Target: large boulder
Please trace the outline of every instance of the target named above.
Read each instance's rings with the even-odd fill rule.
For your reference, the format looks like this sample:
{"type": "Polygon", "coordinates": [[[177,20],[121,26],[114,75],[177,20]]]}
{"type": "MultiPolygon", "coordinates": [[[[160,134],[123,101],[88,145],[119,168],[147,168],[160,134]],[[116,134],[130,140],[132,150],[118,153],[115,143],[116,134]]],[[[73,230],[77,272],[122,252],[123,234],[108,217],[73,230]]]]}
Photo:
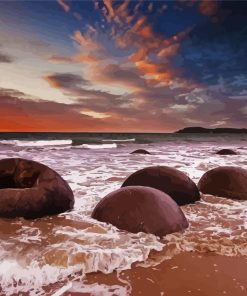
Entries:
{"type": "Polygon", "coordinates": [[[201,178],[198,183],[198,187],[201,192],[205,194],[209,194],[227,198],[243,200],[247,200],[247,170],[239,167],[227,166],[223,166],[207,171],[201,178]]]}
{"type": "Polygon", "coordinates": [[[67,183],[57,172],[42,164],[34,161],[18,158],[0,159],[0,217],[15,218],[13,217],[36,218],[48,215],[57,214],[72,209],[74,204],[74,198],[72,190],[67,183]]]}
{"type": "Polygon", "coordinates": [[[218,151],[217,150],[216,154],[221,155],[237,155],[237,154],[234,150],[230,149],[222,149],[218,151]]]}
{"type": "Polygon", "coordinates": [[[152,154],[146,150],[142,149],[136,149],[138,150],[134,150],[134,151],[130,153],[133,154],[152,154]]]}
{"type": "Polygon", "coordinates": [[[179,205],[183,205],[196,202],[200,199],[199,191],[196,185],[187,175],[180,171],[176,169],[170,167],[164,166],[154,166],[152,167],[148,167],[137,171],[129,176],[123,183],[122,187],[129,186],[146,186],[155,188],[160,190],[169,195],[179,205]]]}
{"type": "Polygon", "coordinates": [[[164,235],[182,230],[188,227],[188,223],[182,211],[176,203],[166,194],[154,188],[139,186],[132,186],[128,187],[125,187],[112,192],[103,198],[96,206],[91,217],[100,221],[109,223],[122,230],[125,230],[134,233],[142,232],[154,234],[158,236],[164,236],[164,235]]]}

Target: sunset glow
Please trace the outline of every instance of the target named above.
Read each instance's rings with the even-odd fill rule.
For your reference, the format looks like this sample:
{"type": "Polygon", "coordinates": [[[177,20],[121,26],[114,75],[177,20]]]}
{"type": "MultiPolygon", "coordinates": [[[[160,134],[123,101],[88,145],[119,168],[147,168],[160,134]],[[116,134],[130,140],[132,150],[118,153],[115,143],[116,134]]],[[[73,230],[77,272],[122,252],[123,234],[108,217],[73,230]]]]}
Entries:
{"type": "Polygon", "coordinates": [[[247,6],[245,1],[141,1],[115,1],[111,0],[73,1],[1,1],[0,6],[0,112],[1,118],[0,131],[125,131],[170,132],[187,126],[222,127],[244,127],[246,123],[247,87],[246,64],[247,41],[245,28],[247,6]]]}

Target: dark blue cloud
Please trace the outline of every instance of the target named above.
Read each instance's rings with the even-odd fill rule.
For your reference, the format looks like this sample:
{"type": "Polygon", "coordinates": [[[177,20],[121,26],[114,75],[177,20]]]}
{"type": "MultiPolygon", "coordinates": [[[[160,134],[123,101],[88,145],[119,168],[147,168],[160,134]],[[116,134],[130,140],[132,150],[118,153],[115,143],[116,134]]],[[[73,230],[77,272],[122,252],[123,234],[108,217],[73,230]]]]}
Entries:
{"type": "Polygon", "coordinates": [[[173,64],[177,67],[181,67],[183,76],[194,80],[205,85],[210,86],[221,83],[222,91],[229,95],[236,95],[242,92],[247,88],[246,83],[247,73],[246,75],[247,63],[247,25],[246,21],[247,17],[247,2],[239,1],[225,1],[220,3],[219,10],[214,20],[210,18],[200,24],[196,25],[184,42],[182,42],[180,54],[173,59],[173,64]]]}

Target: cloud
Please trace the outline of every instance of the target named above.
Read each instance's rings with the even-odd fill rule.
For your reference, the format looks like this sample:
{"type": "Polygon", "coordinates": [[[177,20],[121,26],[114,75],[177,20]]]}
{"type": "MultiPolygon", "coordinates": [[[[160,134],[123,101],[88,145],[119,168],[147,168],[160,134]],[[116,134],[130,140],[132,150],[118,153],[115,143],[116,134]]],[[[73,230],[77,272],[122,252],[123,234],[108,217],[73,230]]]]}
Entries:
{"type": "Polygon", "coordinates": [[[172,104],[174,99],[172,96],[173,91],[168,88],[161,87],[157,89],[146,86],[139,76],[126,69],[122,69],[120,66],[110,65],[103,69],[101,73],[105,79],[110,81],[115,79],[115,83],[124,83],[132,87],[132,92],[120,95],[116,95],[106,92],[98,90],[86,88],[83,86],[83,82],[77,77],[72,76],[67,73],[63,75],[51,74],[44,78],[50,83],[50,85],[59,89],[64,93],[74,97],[78,109],[80,109],[82,114],[86,114],[96,118],[100,118],[111,122],[120,121],[125,130],[140,130],[140,125],[144,131],[144,129],[161,131],[169,128],[171,129],[176,127],[179,120],[176,118],[172,118],[172,114],[166,115],[164,118],[164,113],[160,110],[169,103],[172,104]],[[65,77],[68,78],[65,84],[65,77]],[[132,79],[137,79],[134,83],[132,79]]]}
{"type": "MultiPolygon", "coordinates": [[[[192,1],[188,4],[200,9],[201,13],[210,17],[200,17],[204,21],[192,28],[188,28],[168,36],[158,32],[154,24],[150,22],[151,8],[149,13],[147,3],[140,2],[134,5],[131,1],[125,1],[119,2],[107,0],[103,2],[94,2],[96,11],[102,14],[104,18],[101,24],[97,22],[73,33],[72,39],[79,53],[69,57],[57,55],[50,56],[49,62],[60,64],[84,63],[81,75],[69,73],[54,73],[48,74],[43,77],[52,87],[60,91],[66,96],[72,99],[74,108],[82,115],[111,127],[115,130],[121,129],[132,131],[140,129],[150,131],[164,131],[175,130],[189,124],[200,124],[208,126],[218,125],[225,126],[230,123],[236,126],[242,126],[246,119],[243,110],[245,99],[245,77],[235,77],[230,72],[235,66],[244,70],[244,60],[236,65],[234,53],[243,57],[245,51],[240,47],[236,48],[224,45],[232,43],[228,39],[231,33],[225,34],[219,23],[212,23],[212,17],[219,14],[219,8],[211,5],[206,1],[192,1]],[[218,81],[220,72],[222,76],[222,81],[218,81]],[[242,100],[241,104],[233,100],[242,100]],[[145,9],[146,15],[142,14],[145,9]]],[[[152,7],[152,11],[162,8],[155,3],[152,7]]],[[[236,29],[232,35],[236,34],[236,29]]]]}
{"type": "Polygon", "coordinates": [[[56,55],[51,55],[48,59],[49,62],[55,64],[68,64],[75,63],[75,60],[71,57],[62,56],[56,55]]]}
{"type": "Polygon", "coordinates": [[[95,126],[95,123],[87,116],[78,113],[74,105],[68,105],[61,103],[39,100],[34,100],[23,98],[24,94],[14,90],[0,89],[0,96],[1,102],[0,115],[2,119],[0,125],[0,131],[59,131],[82,130],[90,129],[91,126],[95,126]]]}
{"type": "MultiPolygon", "coordinates": [[[[81,63],[87,65],[98,63],[105,59],[106,55],[106,52],[99,39],[99,33],[93,26],[89,25],[87,25],[87,29],[83,34],[80,30],[75,31],[71,37],[79,46],[78,50],[80,51],[76,54],[68,58],[71,62],[72,63],[76,62],[77,63],[81,63]]],[[[51,62],[53,61],[52,59],[51,62]]]]}
{"type": "Polygon", "coordinates": [[[81,46],[87,49],[92,50],[98,49],[101,46],[94,40],[93,40],[92,36],[91,36],[88,34],[84,34],[84,35],[79,31],[75,31],[72,37],[72,39],[78,43],[81,46]]]}
{"type": "Polygon", "coordinates": [[[218,11],[218,5],[217,1],[207,0],[202,0],[199,4],[199,11],[203,14],[208,16],[212,16],[216,15],[216,14],[218,11]]]}
{"type": "Polygon", "coordinates": [[[131,67],[127,67],[121,66],[117,64],[110,64],[110,65],[99,67],[97,72],[89,73],[91,78],[97,81],[114,85],[124,86],[127,88],[132,88],[132,89],[145,87],[146,84],[145,79],[143,79],[135,68],[131,67]]]}
{"type": "Polygon", "coordinates": [[[67,4],[66,4],[64,0],[57,0],[58,4],[63,8],[65,12],[69,12],[70,10],[70,6],[67,4]]]}
{"type": "Polygon", "coordinates": [[[21,25],[20,27],[16,26],[13,30],[7,27],[6,23],[4,28],[1,27],[0,37],[0,41],[2,52],[0,49],[0,55],[7,56],[8,60],[14,61],[16,59],[20,60],[24,57],[30,58],[30,56],[37,58],[41,58],[46,59],[48,55],[53,54],[59,48],[52,45],[46,41],[41,39],[35,34],[30,33],[28,30],[22,30],[21,25]],[[10,53],[15,56],[10,56],[10,53]]]}
{"type": "MultiPolygon", "coordinates": [[[[81,76],[69,73],[56,73],[52,74],[49,74],[42,77],[48,82],[50,86],[54,88],[59,89],[66,94],[74,97],[78,100],[86,100],[90,99],[90,100],[94,99],[103,102],[104,100],[108,101],[113,104],[115,99],[119,98],[119,96],[104,91],[87,88],[84,88],[91,85],[91,83],[83,78],[81,76]]],[[[109,108],[109,105],[106,107],[109,108]]]]}
{"type": "Polygon", "coordinates": [[[48,59],[49,62],[53,64],[72,64],[76,63],[89,64],[94,64],[100,61],[101,59],[92,55],[80,53],[72,56],[67,56],[51,55],[48,59]]]}
{"type": "Polygon", "coordinates": [[[107,9],[108,13],[107,17],[110,22],[111,20],[114,16],[115,16],[112,4],[112,1],[110,0],[103,0],[104,3],[107,9]]]}
{"type": "Polygon", "coordinates": [[[17,90],[0,88],[0,97],[1,103],[0,114],[1,118],[0,127],[0,131],[99,131],[97,130],[106,131],[119,130],[123,129],[122,121],[117,119],[101,118],[83,114],[83,105],[78,103],[74,104],[67,104],[41,100],[35,100],[17,90]]]}
{"type": "Polygon", "coordinates": [[[1,53],[0,51],[0,63],[12,63],[14,61],[13,57],[7,54],[1,53]]]}
{"type": "Polygon", "coordinates": [[[88,54],[80,53],[78,54],[74,56],[73,55],[73,60],[80,63],[85,64],[94,64],[101,61],[102,59],[101,57],[97,57],[92,55],[93,54],[88,54]]]}
{"type": "MultiPolygon", "coordinates": [[[[170,37],[166,37],[154,31],[153,26],[147,16],[142,14],[140,9],[141,3],[137,4],[134,8],[131,9],[129,1],[125,1],[120,4],[110,1],[104,1],[108,11],[108,14],[103,13],[103,15],[110,24],[111,22],[112,31],[111,35],[115,43],[116,48],[121,50],[128,49],[128,50],[132,49],[132,53],[127,57],[128,63],[132,62],[132,67],[137,69],[142,76],[147,80],[154,85],[159,83],[170,84],[173,78],[179,76],[179,72],[174,70],[176,69],[170,65],[170,58],[176,55],[180,48],[180,44],[187,36],[191,29],[189,28],[170,37]],[[129,20],[124,22],[123,20],[129,20]]],[[[149,11],[154,8],[151,2],[148,7],[149,11]]]]}
{"type": "Polygon", "coordinates": [[[79,13],[75,12],[74,11],[73,15],[77,20],[81,21],[82,19],[82,17],[79,13]]]}
{"type": "Polygon", "coordinates": [[[52,87],[60,89],[60,88],[65,89],[72,89],[75,87],[77,87],[82,84],[84,85],[88,85],[89,83],[88,81],[84,79],[79,75],[68,73],[53,73],[55,74],[50,74],[46,75],[43,77],[50,85],[52,87]]]}
{"type": "MultiPolygon", "coordinates": [[[[134,5],[131,1],[123,1],[119,2],[108,0],[101,2],[94,2],[95,8],[105,19],[103,31],[99,25],[87,26],[85,31],[75,31],[72,38],[79,46],[77,61],[87,64],[87,68],[84,73],[91,84],[75,83],[65,85],[57,75],[49,75],[50,84],[68,95],[73,97],[83,110],[81,112],[95,117],[111,121],[122,119],[129,120],[124,122],[125,128],[132,129],[138,125],[149,129],[164,130],[176,129],[188,124],[217,125],[223,126],[230,123],[241,126],[244,122],[244,112],[240,111],[244,105],[232,102],[232,98],[237,98],[244,100],[242,79],[236,78],[234,87],[239,89],[238,94],[227,90],[226,85],[231,86],[235,82],[225,81],[224,86],[218,87],[218,74],[223,73],[227,76],[227,71],[235,63],[233,58],[225,63],[231,49],[227,46],[227,55],[224,48],[228,36],[224,35],[219,23],[212,22],[212,18],[220,16],[220,6],[210,1],[182,1],[185,5],[194,6],[204,15],[209,16],[204,21],[193,27],[189,27],[171,35],[167,36],[159,32],[148,16],[153,12],[162,13],[168,6],[139,2],[134,5]],[[122,94],[111,92],[111,86],[123,90],[122,94]],[[104,85],[108,86],[109,91],[104,91],[99,88],[104,85]],[[213,83],[208,85],[204,79],[212,79],[213,83]],[[213,35],[211,40],[207,39],[209,34],[213,35]],[[231,106],[231,110],[226,106],[229,102],[231,106]],[[210,50],[213,44],[214,51],[210,50]],[[145,9],[146,15],[142,14],[145,9]]],[[[71,57],[71,62],[76,61],[75,57],[71,57]]]]}
{"type": "Polygon", "coordinates": [[[207,85],[210,90],[223,92],[226,97],[234,97],[241,96],[241,92],[246,88],[246,83],[247,75],[245,75],[247,65],[246,54],[247,47],[246,32],[242,29],[242,25],[245,21],[247,4],[239,1],[238,5],[234,5],[228,1],[223,1],[218,9],[217,16],[225,15],[223,19],[215,23],[208,19],[194,27],[189,33],[189,37],[180,44],[180,48],[178,53],[174,60],[178,60],[183,67],[182,78],[192,80],[198,84],[207,85]]]}
{"type": "Polygon", "coordinates": [[[219,7],[218,2],[220,2],[221,1],[213,0],[178,0],[181,4],[186,6],[187,7],[197,6],[198,10],[200,13],[209,17],[215,17],[213,19],[213,20],[217,20],[217,18],[215,18],[219,10],[219,7]]]}
{"type": "Polygon", "coordinates": [[[148,11],[151,12],[152,12],[153,8],[153,3],[151,1],[148,6],[148,11]]]}

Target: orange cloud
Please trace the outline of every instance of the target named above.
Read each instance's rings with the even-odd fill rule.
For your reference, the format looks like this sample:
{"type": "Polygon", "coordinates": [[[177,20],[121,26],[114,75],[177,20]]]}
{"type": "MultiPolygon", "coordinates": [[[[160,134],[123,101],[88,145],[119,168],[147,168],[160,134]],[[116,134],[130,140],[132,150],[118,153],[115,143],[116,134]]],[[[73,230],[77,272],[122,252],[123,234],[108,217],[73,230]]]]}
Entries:
{"type": "Polygon", "coordinates": [[[97,112],[87,115],[83,113],[83,107],[78,104],[67,104],[47,101],[43,100],[35,101],[31,99],[25,99],[18,97],[25,95],[14,90],[6,90],[0,89],[0,98],[1,102],[0,115],[2,119],[0,123],[0,131],[11,132],[30,132],[34,131],[38,132],[45,131],[66,132],[75,131],[79,132],[96,131],[120,131],[125,130],[132,131],[137,129],[130,123],[128,126],[128,120],[123,119],[118,113],[103,114],[106,116],[100,118],[97,112]]]}
{"type": "Polygon", "coordinates": [[[81,48],[80,49],[81,53],[70,56],[51,55],[48,59],[49,63],[60,64],[80,63],[87,64],[92,64],[96,62],[101,60],[99,56],[98,51],[102,51],[102,47],[100,43],[96,41],[97,37],[97,32],[96,30],[93,26],[89,25],[87,27],[87,31],[83,34],[79,31],[75,31],[71,38],[79,44],[81,48]],[[94,55],[92,55],[92,50],[94,53],[94,55]]]}
{"type": "Polygon", "coordinates": [[[68,64],[76,62],[70,57],[61,56],[55,55],[53,55],[49,57],[48,60],[50,63],[57,64],[68,64]]]}
{"type": "Polygon", "coordinates": [[[152,75],[157,73],[159,68],[159,65],[143,60],[141,61],[136,62],[136,64],[137,68],[143,72],[143,73],[148,75],[152,75]]]}
{"type": "Polygon", "coordinates": [[[171,70],[168,65],[165,65],[153,63],[145,60],[141,61],[139,61],[135,63],[138,70],[145,76],[149,79],[151,80],[152,84],[154,84],[154,81],[163,83],[163,85],[169,85],[173,79],[175,75],[174,70],[171,70]]]}
{"type": "Polygon", "coordinates": [[[130,31],[133,33],[139,32],[138,31],[145,22],[146,21],[146,17],[145,16],[141,16],[132,27],[130,31]]]}
{"type": "Polygon", "coordinates": [[[91,55],[87,54],[80,53],[69,57],[63,56],[53,55],[48,58],[48,61],[53,64],[67,64],[80,63],[90,65],[90,64],[94,64],[100,61],[101,59],[91,55]]]}
{"type": "Polygon", "coordinates": [[[209,16],[213,16],[217,13],[218,9],[218,6],[217,1],[207,0],[202,0],[200,4],[199,5],[199,11],[203,14],[209,16]]]}
{"type": "Polygon", "coordinates": [[[128,25],[130,25],[133,20],[135,16],[134,14],[132,15],[129,14],[128,10],[128,6],[130,1],[129,0],[125,0],[123,3],[116,8],[115,17],[115,22],[116,22],[121,25],[121,27],[127,24],[128,25]]]}
{"type": "Polygon", "coordinates": [[[54,80],[51,76],[50,78],[50,75],[46,75],[48,76],[43,76],[43,79],[48,82],[48,83],[51,87],[59,89],[62,88],[62,84],[58,81],[54,80]]]}
{"type": "Polygon", "coordinates": [[[108,11],[108,13],[107,17],[108,21],[111,21],[114,17],[115,16],[112,4],[112,1],[110,0],[103,0],[104,3],[108,11]]]}
{"type": "Polygon", "coordinates": [[[147,58],[148,49],[146,47],[142,47],[140,48],[133,54],[128,58],[133,62],[137,62],[140,61],[145,60],[146,56],[147,58]]]}
{"type": "Polygon", "coordinates": [[[151,38],[153,35],[152,29],[150,25],[147,25],[141,29],[139,34],[140,34],[141,37],[146,38],[151,38]]]}
{"type": "MultiPolygon", "coordinates": [[[[146,79],[148,84],[156,85],[156,84],[161,83],[165,85],[170,84],[172,80],[172,76],[177,74],[169,64],[169,58],[177,54],[180,47],[180,42],[187,36],[190,29],[188,29],[173,36],[168,38],[154,32],[153,26],[147,22],[147,18],[145,15],[141,15],[140,10],[141,2],[134,7],[134,12],[128,8],[129,1],[125,1],[118,5],[118,1],[113,7],[113,2],[109,0],[104,2],[109,14],[102,13],[112,25],[111,36],[115,42],[116,47],[121,48],[133,48],[134,52],[128,57],[128,61],[133,63],[132,67],[139,71],[139,75],[143,75],[146,79]],[[127,19],[129,21],[122,22],[127,19]]],[[[153,10],[153,5],[149,4],[149,11],[153,10]]]]}
{"type": "Polygon", "coordinates": [[[87,49],[93,50],[99,49],[100,45],[94,40],[93,41],[93,37],[88,34],[81,35],[83,34],[79,31],[75,31],[72,37],[73,40],[77,42],[80,46],[85,47],[87,49]]]}
{"type": "MultiPolygon", "coordinates": [[[[130,0],[126,0],[124,1],[119,5],[115,5],[115,7],[113,7],[113,2],[110,0],[103,0],[105,6],[102,10],[104,16],[108,22],[114,21],[120,27],[126,26],[126,25],[131,23],[134,17],[134,15],[130,15],[128,11],[128,7],[130,0]]],[[[98,4],[97,7],[94,9],[98,9],[98,4]]]]}
{"type": "Polygon", "coordinates": [[[100,59],[99,59],[94,56],[87,54],[80,53],[80,54],[75,55],[73,58],[75,61],[86,64],[93,64],[97,63],[100,59]]]}
{"type": "Polygon", "coordinates": [[[1,102],[0,115],[2,119],[0,123],[0,130],[3,131],[79,131],[96,130],[99,128],[99,124],[102,124],[103,130],[110,127],[110,124],[105,124],[96,120],[89,116],[82,115],[77,111],[75,106],[66,104],[46,101],[43,100],[35,101],[31,99],[25,99],[18,97],[22,94],[17,91],[4,91],[0,88],[0,96],[1,102]]]}
{"type": "Polygon", "coordinates": [[[63,8],[65,12],[69,12],[70,8],[71,7],[67,4],[66,4],[64,0],[57,0],[58,4],[63,8]]]}
{"type": "Polygon", "coordinates": [[[176,55],[180,46],[180,44],[176,43],[174,44],[173,44],[160,50],[157,55],[160,59],[166,58],[172,56],[176,55]]]}

